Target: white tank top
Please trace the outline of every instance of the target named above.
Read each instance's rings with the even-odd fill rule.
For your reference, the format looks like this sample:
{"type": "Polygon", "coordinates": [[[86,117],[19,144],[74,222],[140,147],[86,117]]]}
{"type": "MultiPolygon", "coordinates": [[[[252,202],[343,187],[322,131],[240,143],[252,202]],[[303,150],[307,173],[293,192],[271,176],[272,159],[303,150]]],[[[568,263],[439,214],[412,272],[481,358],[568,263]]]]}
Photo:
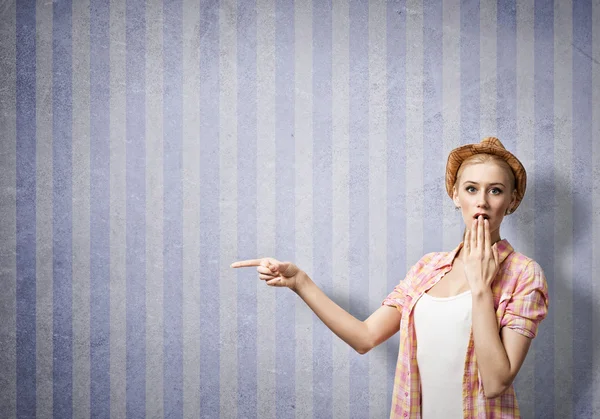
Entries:
{"type": "Polygon", "coordinates": [[[421,410],[423,419],[433,419],[442,418],[446,419],[463,418],[463,403],[462,386],[464,371],[464,366],[471,328],[471,318],[472,304],[471,291],[467,291],[459,295],[447,298],[433,297],[425,293],[417,302],[414,309],[414,320],[417,344],[417,359],[421,384],[421,410]]]}

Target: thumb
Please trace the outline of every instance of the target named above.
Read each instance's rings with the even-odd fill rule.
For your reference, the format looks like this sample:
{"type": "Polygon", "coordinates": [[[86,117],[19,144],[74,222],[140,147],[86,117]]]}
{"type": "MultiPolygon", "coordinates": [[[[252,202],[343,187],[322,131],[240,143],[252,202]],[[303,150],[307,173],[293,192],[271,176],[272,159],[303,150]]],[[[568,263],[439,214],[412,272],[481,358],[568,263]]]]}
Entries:
{"type": "Polygon", "coordinates": [[[296,265],[291,262],[279,262],[278,264],[274,264],[275,272],[280,272],[283,277],[287,277],[287,278],[295,276],[299,271],[299,269],[296,265]]]}

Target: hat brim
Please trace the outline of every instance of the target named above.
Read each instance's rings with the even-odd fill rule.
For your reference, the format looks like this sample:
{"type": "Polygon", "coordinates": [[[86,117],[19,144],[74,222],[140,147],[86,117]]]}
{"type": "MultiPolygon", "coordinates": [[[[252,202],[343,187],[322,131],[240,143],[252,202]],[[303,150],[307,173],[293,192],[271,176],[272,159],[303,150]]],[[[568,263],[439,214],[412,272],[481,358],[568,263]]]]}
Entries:
{"type": "Polygon", "coordinates": [[[516,203],[511,209],[513,213],[519,205],[525,194],[527,179],[525,168],[515,156],[507,150],[503,148],[484,143],[469,144],[455,148],[449,155],[446,168],[446,187],[448,195],[453,199],[453,188],[456,182],[458,170],[463,162],[468,158],[476,154],[491,154],[499,157],[506,161],[514,173],[516,185],[516,203]]]}

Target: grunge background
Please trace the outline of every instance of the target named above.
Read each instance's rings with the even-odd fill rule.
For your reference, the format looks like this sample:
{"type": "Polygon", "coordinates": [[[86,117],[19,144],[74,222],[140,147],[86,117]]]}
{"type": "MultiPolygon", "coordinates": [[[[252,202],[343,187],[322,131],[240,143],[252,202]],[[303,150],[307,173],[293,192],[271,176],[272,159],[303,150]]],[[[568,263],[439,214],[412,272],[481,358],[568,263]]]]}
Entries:
{"type": "Polygon", "coordinates": [[[551,309],[515,383],[523,418],[600,418],[600,20],[600,1],[567,0],[404,0],[400,1],[300,0],[0,0],[0,416],[4,418],[192,418],[301,418],[379,418],[389,416],[398,336],[361,357],[332,335],[291,291],[264,287],[254,271],[229,269],[234,260],[268,256],[295,261],[339,304],[364,320],[425,252],[454,249],[462,237],[462,221],[444,190],[445,160],[450,149],[494,134],[521,159],[530,174],[526,197],[517,212],[507,218],[501,234],[518,250],[538,261],[548,276],[551,309]]]}

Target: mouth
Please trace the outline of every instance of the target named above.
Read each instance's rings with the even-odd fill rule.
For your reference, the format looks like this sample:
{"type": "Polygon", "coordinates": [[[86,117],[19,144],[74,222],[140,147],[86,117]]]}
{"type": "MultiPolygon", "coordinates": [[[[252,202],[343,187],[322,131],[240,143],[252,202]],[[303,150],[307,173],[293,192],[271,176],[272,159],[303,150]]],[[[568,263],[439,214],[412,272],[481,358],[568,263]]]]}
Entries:
{"type": "Polygon", "coordinates": [[[481,215],[484,219],[488,219],[488,221],[490,217],[486,214],[480,213],[476,213],[478,214],[475,214],[473,218],[476,219],[481,215]]]}

